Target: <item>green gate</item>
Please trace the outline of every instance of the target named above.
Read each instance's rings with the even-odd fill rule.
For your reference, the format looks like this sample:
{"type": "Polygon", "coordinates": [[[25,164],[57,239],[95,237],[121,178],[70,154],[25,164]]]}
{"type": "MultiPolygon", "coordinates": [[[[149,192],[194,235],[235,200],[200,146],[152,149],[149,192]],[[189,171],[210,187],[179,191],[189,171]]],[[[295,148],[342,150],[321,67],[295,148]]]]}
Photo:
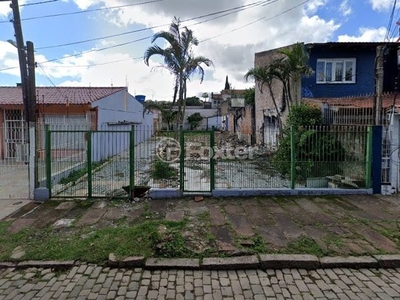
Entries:
{"type": "Polygon", "coordinates": [[[181,131],[180,138],[181,155],[180,160],[180,189],[184,192],[200,193],[211,192],[215,187],[213,150],[214,146],[214,130],[210,131],[181,131]]]}
{"type": "Polygon", "coordinates": [[[135,140],[134,127],[130,130],[100,130],[96,131],[86,130],[51,130],[47,126],[46,131],[45,149],[46,169],[46,185],[52,198],[60,197],[65,198],[131,198],[134,185],[134,150],[135,140]]]}

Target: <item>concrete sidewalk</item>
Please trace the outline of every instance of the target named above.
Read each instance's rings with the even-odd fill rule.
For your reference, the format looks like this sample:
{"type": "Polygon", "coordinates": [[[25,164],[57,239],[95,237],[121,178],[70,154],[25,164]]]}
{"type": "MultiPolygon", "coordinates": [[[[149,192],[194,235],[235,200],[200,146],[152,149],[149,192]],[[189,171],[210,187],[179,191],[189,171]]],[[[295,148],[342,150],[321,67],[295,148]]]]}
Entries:
{"type": "Polygon", "coordinates": [[[169,220],[173,221],[188,220],[190,225],[182,234],[189,249],[194,253],[201,253],[212,248],[215,253],[231,256],[250,255],[256,247],[264,244],[266,253],[311,254],[319,256],[336,256],[392,254],[400,254],[400,230],[398,226],[400,207],[397,196],[350,195],[346,196],[312,197],[273,197],[217,199],[208,198],[198,199],[194,197],[178,200],[150,200],[137,203],[98,200],[93,202],[84,201],[84,206],[75,201],[51,201],[40,205],[32,203],[21,210],[5,219],[11,222],[8,232],[15,233],[27,227],[39,228],[52,227],[62,232],[63,228],[69,231],[87,226],[94,230],[107,227],[122,221],[128,225],[150,220],[169,220]]]}
{"type": "Polygon", "coordinates": [[[0,200],[0,220],[2,220],[15,213],[18,211],[23,207],[29,203],[33,202],[29,200],[28,200],[6,199],[8,200],[0,200]]]}

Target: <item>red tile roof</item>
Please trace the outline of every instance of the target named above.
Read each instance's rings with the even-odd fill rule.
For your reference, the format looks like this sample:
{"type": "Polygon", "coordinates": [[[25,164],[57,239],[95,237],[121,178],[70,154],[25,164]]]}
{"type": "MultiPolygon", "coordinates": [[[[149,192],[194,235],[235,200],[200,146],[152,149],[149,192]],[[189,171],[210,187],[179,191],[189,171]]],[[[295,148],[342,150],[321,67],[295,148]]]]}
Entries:
{"type": "MultiPolygon", "coordinates": [[[[63,104],[82,105],[94,102],[118,92],[126,89],[126,87],[36,87],[37,103],[40,104],[63,104]]],[[[22,90],[20,86],[14,87],[0,87],[0,105],[6,105],[23,104],[22,94],[22,90]]]]}

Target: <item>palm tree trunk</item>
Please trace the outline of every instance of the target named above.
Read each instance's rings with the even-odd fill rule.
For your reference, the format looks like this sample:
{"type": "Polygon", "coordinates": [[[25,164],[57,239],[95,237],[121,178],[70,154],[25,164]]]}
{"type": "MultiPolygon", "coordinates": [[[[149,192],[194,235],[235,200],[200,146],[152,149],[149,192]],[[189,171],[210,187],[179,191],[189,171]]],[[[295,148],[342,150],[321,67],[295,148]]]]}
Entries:
{"type": "Polygon", "coordinates": [[[279,132],[281,132],[282,127],[282,123],[281,116],[280,112],[278,108],[274,94],[272,90],[272,86],[271,82],[268,82],[267,84],[272,98],[275,109],[276,110],[279,123],[279,132]]]}

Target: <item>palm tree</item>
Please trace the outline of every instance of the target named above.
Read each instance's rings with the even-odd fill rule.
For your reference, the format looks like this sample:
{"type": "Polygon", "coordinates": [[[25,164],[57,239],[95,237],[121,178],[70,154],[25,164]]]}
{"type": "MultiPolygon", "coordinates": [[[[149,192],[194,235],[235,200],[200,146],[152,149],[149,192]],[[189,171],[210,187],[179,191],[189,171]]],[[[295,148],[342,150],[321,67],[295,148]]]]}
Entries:
{"type": "Polygon", "coordinates": [[[148,48],[144,55],[144,62],[149,66],[149,60],[154,55],[160,55],[164,60],[164,64],[160,65],[159,67],[166,69],[174,76],[174,82],[173,105],[178,101],[177,127],[181,122],[181,126],[184,121],[185,105],[187,86],[187,82],[194,74],[198,73],[200,76],[200,81],[202,82],[204,78],[204,70],[202,65],[210,66],[214,65],[211,60],[202,56],[194,56],[192,48],[198,45],[199,43],[198,39],[193,35],[193,31],[184,26],[181,30],[180,21],[176,16],[170,26],[169,31],[162,31],[153,35],[151,43],[153,43],[160,38],[164,39],[168,44],[166,48],[164,49],[157,45],[153,45],[148,48]]]}
{"type": "Polygon", "coordinates": [[[301,98],[301,79],[306,76],[310,76],[313,72],[312,68],[308,65],[309,59],[309,55],[304,49],[303,43],[295,43],[292,47],[278,51],[285,56],[278,60],[275,65],[282,75],[280,79],[286,86],[288,99],[292,105],[293,103],[293,99],[296,104],[300,104],[301,98]],[[294,100],[291,95],[291,79],[295,88],[294,93],[294,100]]]}
{"type": "Polygon", "coordinates": [[[250,78],[254,79],[260,92],[263,93],[263,88],[265,84],[267,86],[271,96],[277,115],[280,130],[281,128],[281,116],[272,88],[272,83],[273,81],[276,77],[275,70],[269,67],[256,67],[248,70],[244,77],[245,77],[246,81],[250,78]]]}

